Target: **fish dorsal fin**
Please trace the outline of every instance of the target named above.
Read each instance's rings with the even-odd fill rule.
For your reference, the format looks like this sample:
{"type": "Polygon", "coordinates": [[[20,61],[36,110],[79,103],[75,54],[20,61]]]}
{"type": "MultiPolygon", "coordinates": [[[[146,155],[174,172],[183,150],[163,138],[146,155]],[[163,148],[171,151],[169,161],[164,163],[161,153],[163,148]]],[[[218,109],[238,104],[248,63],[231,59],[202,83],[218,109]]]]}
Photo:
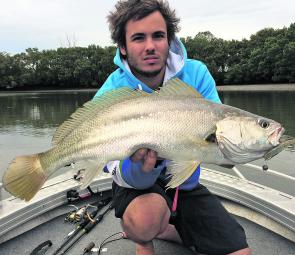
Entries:
{"type": "Polygon", "coordinates": [[[83,124],[87,120],[91,119],[95,116],[109,107],[117,103],[132,99],[149,95],[149,94],[143,91],[139,90],[134,90],[128,87],[121,87],[121,88],[107,92],[100,97],[96,97],[92,100],[87,102],[81,107],[76,110],[70,117],[70,118],[61,124],[57,129],[53,137],[52,142],[53,147],[58,144],[66,137],[76,128],[83,124]]]}
{"type": "Polygon", "coordinates": [[[199,98],[203,98],[203,96],[194,88],[186,83],[182,81],[178,78],[174,78],[164,83],[163,87],[161,87],[159,92],[155,92],[155,94],[157,94],[160,96],[176,96],[174,95],[181,96],[194,96],[199,98]]]}

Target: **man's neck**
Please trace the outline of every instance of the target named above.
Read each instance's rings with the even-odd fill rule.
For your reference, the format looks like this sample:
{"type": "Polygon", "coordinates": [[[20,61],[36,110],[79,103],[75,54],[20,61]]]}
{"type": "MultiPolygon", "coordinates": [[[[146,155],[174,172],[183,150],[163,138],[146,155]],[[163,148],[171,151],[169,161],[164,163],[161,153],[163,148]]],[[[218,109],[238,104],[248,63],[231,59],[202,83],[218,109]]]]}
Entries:
{"type": "Polygon", "coordinates": [[[156,90],[157,89],[162,85],[164,78],[165,72],[165,68],[163,68],[159,74],[153,77],[149,77],[133,72],[133,73],[136,77],[137,78],[141,81],[147,85],[152,89],[156,90]]]}

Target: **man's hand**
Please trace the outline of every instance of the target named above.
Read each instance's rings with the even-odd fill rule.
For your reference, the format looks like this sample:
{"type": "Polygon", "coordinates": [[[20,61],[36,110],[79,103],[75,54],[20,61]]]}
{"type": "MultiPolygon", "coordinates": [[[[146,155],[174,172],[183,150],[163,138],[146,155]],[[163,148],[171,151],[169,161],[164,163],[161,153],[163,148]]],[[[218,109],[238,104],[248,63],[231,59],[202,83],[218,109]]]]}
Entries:
{"type": "Polygon", "coordinates": [[[142,148],[142,149],[137,150],[130,158],[132,162],[135,162],[142,161],[143,165],[142,167],[142,171],[147,173],[153,170],[156,164],[157,158],[157,152],[146,148],[142,148]]]}

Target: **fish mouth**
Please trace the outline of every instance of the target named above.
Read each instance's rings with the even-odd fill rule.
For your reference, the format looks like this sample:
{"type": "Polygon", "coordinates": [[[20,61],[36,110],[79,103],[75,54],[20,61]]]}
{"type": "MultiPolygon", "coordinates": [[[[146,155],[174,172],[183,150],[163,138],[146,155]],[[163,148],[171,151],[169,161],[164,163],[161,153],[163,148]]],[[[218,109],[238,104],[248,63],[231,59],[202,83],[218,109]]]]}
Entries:
{"type": "Polygon", "coordinates": [[[279,140],[279,145],[274,147],[265,154],[264,157],[265,160],[268,160],[272,158],[282,151],[285,150],[293,152],[295,152],[295,138],[287,135],[282,135],[279,140]]]}
{"type": "Polygon", "coordinates": [[[273,146],[276,146],[280,144],[280,139],[283,134],[285,131],[285,129],[281,126],[279,127],[278,127],[269,135],[268,140],[273,146]]]}

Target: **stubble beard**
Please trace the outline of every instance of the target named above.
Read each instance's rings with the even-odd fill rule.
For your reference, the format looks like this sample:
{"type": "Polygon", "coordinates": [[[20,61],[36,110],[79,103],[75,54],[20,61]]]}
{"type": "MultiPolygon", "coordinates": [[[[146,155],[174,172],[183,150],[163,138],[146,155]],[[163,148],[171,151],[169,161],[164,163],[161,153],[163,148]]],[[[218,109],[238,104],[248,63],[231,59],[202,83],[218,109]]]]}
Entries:
{"type": "Polygon", "coordinates": [[[166,64],[168,56],[168,50],[165,57],[165,60],[163,66],[156,70],[148,71],[143,70],[139,68],[138,67],[134,62],[132,58],[132,57],[129,56],[128,51],[126,58],[131,71],[132,71],[133,74],[137,74],[144,77],[151,78],[155,77],[160,74],[163,70],[165,67],[166,69],[166,64]]]}
{"type": "Polygon", "coordinates": [[[148,77],[146,78],[151,78],[155,77],[160,74],[164,67],[160,68],[157,70],[149,71],[145,71],[136,67],[131,64],[129,64],[130,70],[131,68],[132,73],[135,73],[141,76],[148,77]]]}

